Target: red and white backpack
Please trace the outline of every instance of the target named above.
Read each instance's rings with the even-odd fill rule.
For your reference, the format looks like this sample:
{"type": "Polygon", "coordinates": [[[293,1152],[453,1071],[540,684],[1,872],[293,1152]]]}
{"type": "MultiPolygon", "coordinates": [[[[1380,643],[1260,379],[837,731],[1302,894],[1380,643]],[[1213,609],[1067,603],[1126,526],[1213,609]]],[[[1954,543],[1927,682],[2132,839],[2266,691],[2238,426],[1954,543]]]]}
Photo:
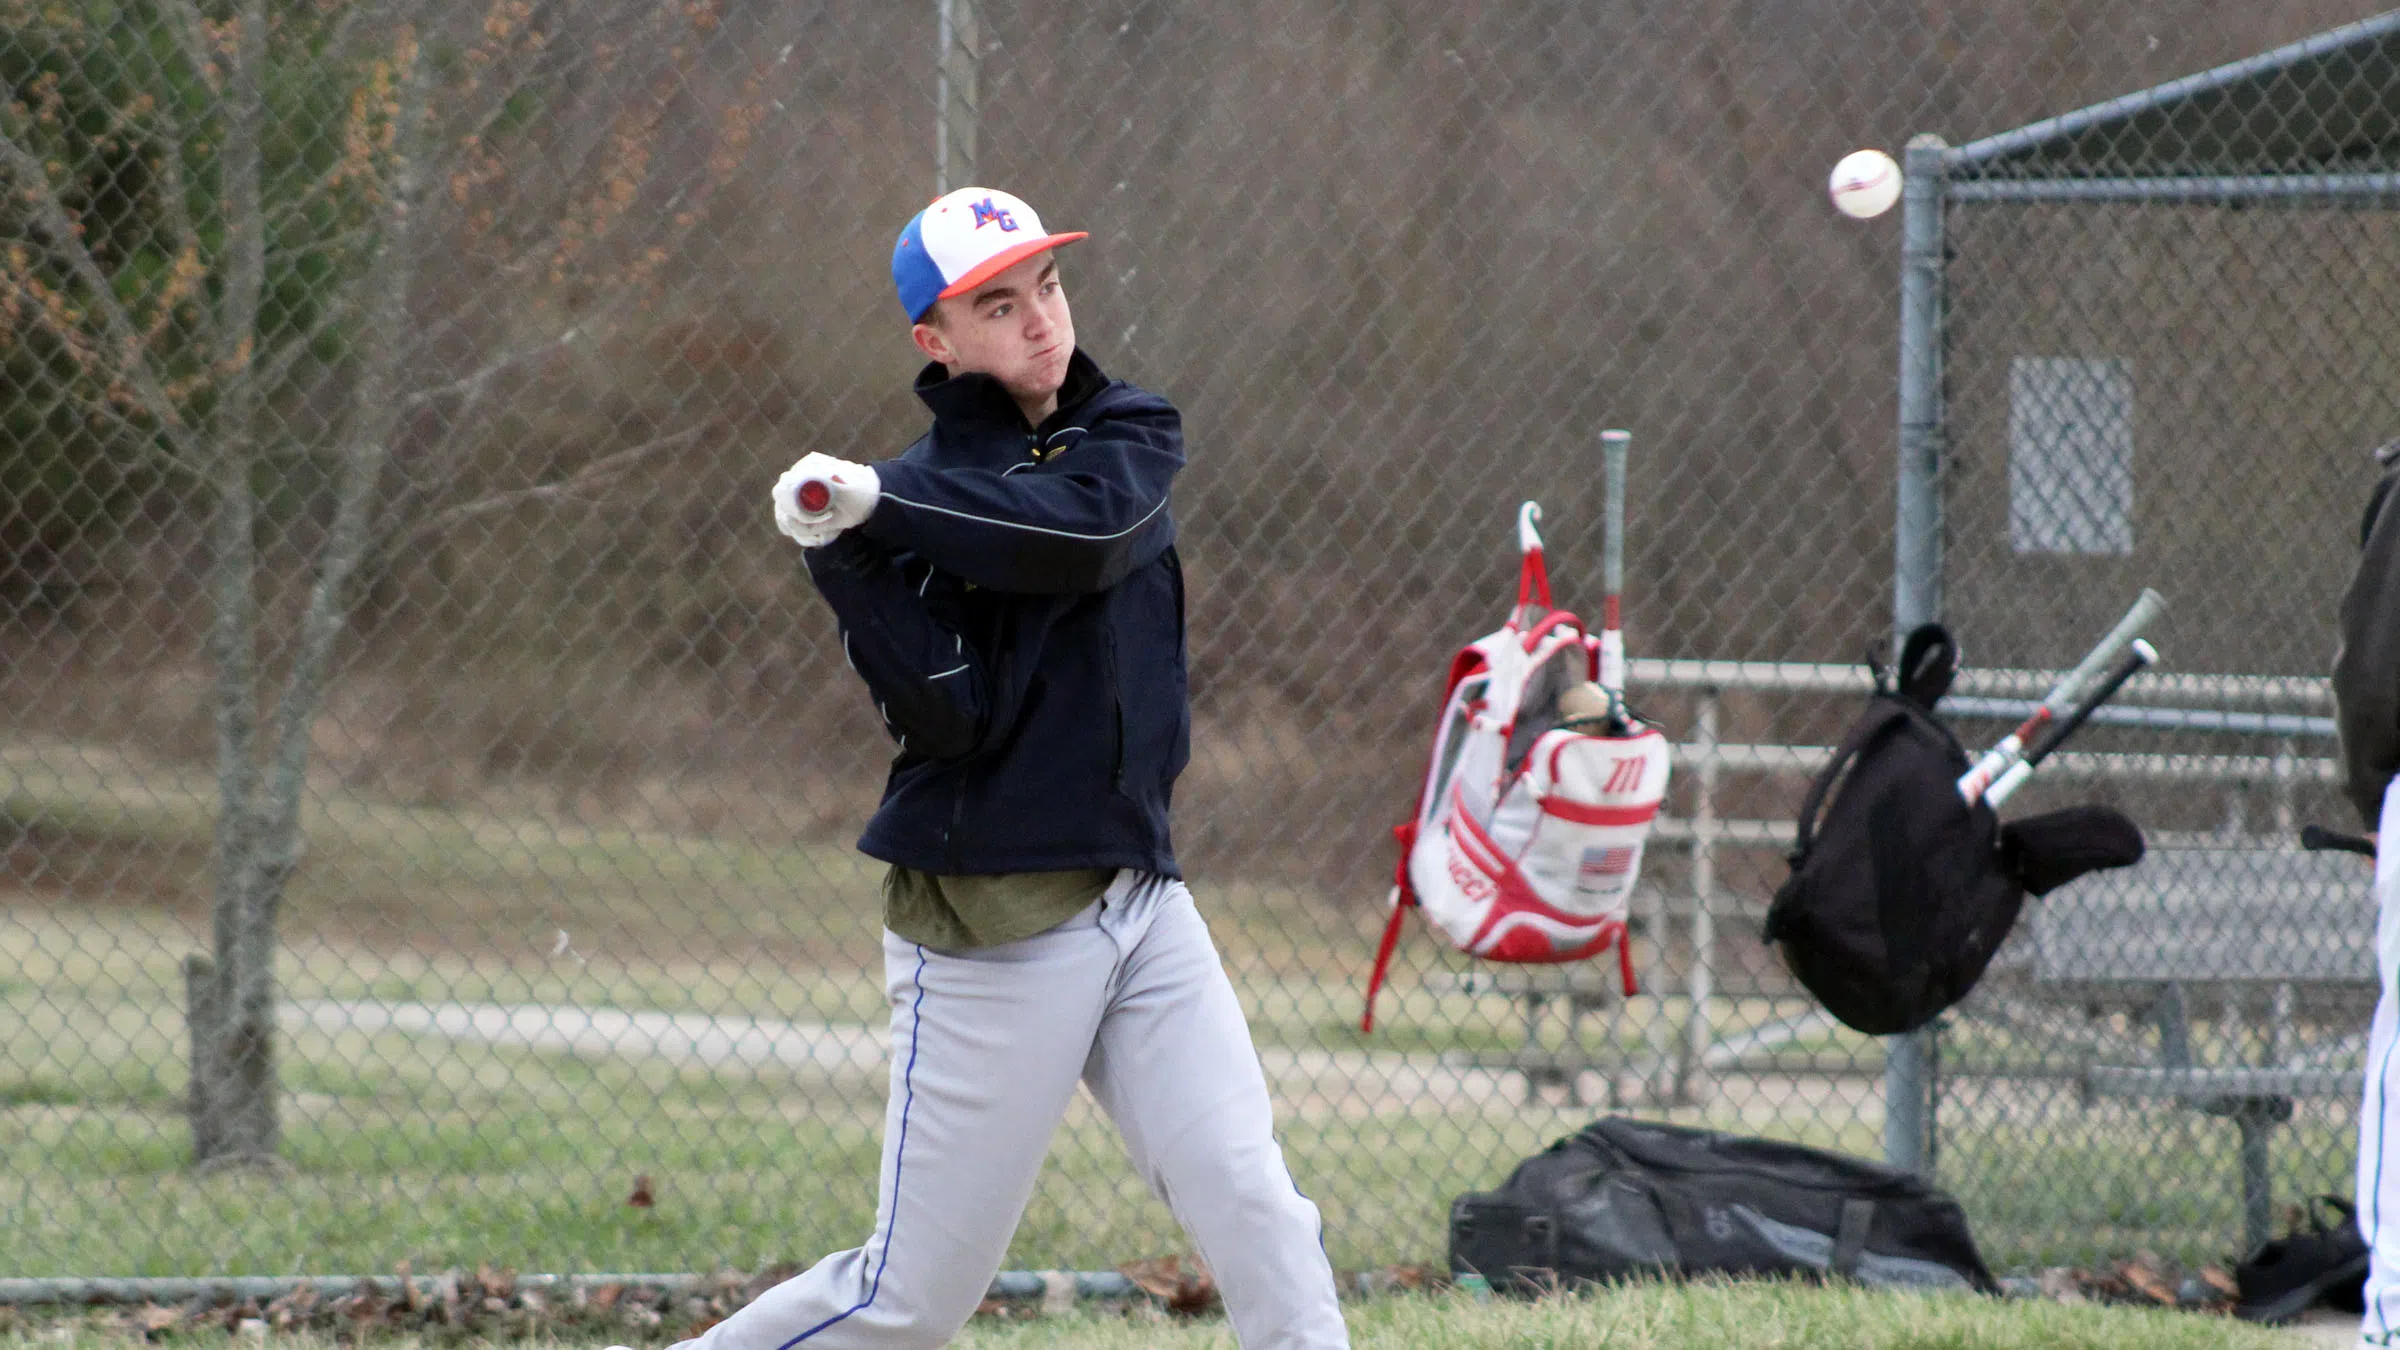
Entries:
{"type": "Polygon", "coordinates": [[[1605,735],[1561,725],[1560,697],[1588,681],[1612,692],[1624,689],[1622,639],[1613,621],[1598,635],[1586,633],[1574,615],[1553,608],[1533,502],[1519,510],[1521,564],[1518,600],[1506,625],[1463,648],[1453,660],[1414,819],[1393,831],[1401,844],[1389,919],[1377,954],[1361,1030],[1371,1032],[1374,1002],[1390,964],[1406,910],[1413,905],[1456,948],[1499,963],[1558,963],[1587,959],[1616,946],[1626,993],[1636,990],[1625,926],[1647,834],[1667,787],[1671,761],[1665,735],[1623,712],[1620,696],[1605,735]]]}

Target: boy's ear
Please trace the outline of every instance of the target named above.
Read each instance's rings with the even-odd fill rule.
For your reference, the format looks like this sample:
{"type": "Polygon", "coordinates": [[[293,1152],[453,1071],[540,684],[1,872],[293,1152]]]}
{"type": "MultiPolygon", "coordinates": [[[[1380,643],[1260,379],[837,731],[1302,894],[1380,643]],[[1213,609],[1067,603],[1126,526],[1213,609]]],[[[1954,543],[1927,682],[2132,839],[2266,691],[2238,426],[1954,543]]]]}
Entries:
{"type": "Polygon", "coordinates": [[[911,333],[912,342],[929,360],[946,365],[952,363],[954,353],[943,332],[932,325],[920,322],[912,326],[911,333]]]}

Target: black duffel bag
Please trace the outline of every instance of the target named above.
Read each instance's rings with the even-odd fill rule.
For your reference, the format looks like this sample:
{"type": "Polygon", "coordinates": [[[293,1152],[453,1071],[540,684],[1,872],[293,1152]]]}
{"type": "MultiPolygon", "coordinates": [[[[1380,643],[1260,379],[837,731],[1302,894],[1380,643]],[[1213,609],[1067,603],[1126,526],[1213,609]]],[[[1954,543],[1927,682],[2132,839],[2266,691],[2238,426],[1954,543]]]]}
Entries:
{"type": "Polygon", "coordinates": [[[1496,1290],[1533,1295],[1580,1282],[1703,1275],[1845,1277],[1867,1285],[1998,1292],[1954,1199],[1912,1172],[1794,1144],[1619,1117],[1602,1118],[1519,1165],[1498,1190],[1462,1195],[1451,1206],[1449,1262],[1455,1276],[1479,1275],[1496,1290]]]}

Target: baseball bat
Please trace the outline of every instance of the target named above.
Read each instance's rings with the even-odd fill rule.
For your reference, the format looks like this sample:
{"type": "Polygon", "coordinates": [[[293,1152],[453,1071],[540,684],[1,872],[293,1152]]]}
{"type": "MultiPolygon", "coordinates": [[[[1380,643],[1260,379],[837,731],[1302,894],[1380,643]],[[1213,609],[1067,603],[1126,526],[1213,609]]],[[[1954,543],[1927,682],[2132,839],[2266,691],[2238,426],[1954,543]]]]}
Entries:
{"type": "Polygon", "coordinates": [[[2079,662],[2048,691],[2035,711],[2006,737],[1985,753],[1956,783],[1963,801],[1972,804],[1986,793],[1991,784],[2022,758],[2026,746],[2079,700],[2086,686],[2164,610],[2164,600],[2155,590],[2146,588],[2119,622],[2079,662]]]}
{"type": "Polygon", "coordinates": [[[2336,831],[2314,824],[2303,826],[2300,835],[2302,849],[2312,851],[2345,851],[2372,857],[2376,854],[2376,842],[2364,836],[2336,831]]]}
{"type": "Polygon", "coordinates": [[[2075,731],[2132,676],[2156,661],[2156,651],[2146,640],[2134,639],[2113,665],[2109,666],[2066,713],[2046,724],[2020,758],[1995,780],[1983,794],[1983,799],[1996,810],[2030,775],[2032,771],[2075,731]]]}
{"type": "Polygon", "coordinates": [[[1621,627],[1626,501],[1626,468],[1631,433],[1618,428],[1601,431],[1605,479],[1603,570],[1604,585],[1599,680],[1609,704],[1608,718],[1612,730],[1621,729],[1627,721],[1624,698],[1626,657],[1621,627]]]}

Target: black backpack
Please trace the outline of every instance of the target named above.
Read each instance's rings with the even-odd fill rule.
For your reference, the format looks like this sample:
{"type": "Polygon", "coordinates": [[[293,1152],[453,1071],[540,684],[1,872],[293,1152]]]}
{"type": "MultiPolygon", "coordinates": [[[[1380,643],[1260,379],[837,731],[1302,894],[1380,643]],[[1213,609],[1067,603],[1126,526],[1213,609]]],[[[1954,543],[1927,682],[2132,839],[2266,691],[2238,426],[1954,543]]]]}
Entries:
{"type": "Polygon", "coordinates": [[[1989,805],[1964,803],[1955,784],[1971,763],[1956,736],[1930,713],[1955,672],[1955,646],[1936,624],[1911,634],[1902,659],[1900,688],[1887,688],[1884,669],[1870,661],[1877,688],[1829,764],[1814,778],[1800,809],[1790,874],[1772,900],[1761,936],[1778,946],[1789,970],[1839,1021],[1860,1032],[1884,1036],[1915,1030],[1964,997],[1978,981],[2015,923],[2027,894],[2039,895],[2091,870],[2133,863],[2144,852],[2140,831],[2123,813],[2104,806],[2073,807],[2002,825],[1989,805]]]}
{"type": "Polygon", "coordinates": [[[1451,1207],[1449,1260],[1454,1275],[1480,1275],[1497,1291],[1534,1295],[1566,1285],[1644,1277],[1743,1276],[1845,1277],[1871,1285],[1997,1292],[1956,1201],[1913,1172],[1795,1144],[1620,1117],[1607,1117],[1522,1162],[1496,1191],[1460,1195],[1451,1207]]]}

